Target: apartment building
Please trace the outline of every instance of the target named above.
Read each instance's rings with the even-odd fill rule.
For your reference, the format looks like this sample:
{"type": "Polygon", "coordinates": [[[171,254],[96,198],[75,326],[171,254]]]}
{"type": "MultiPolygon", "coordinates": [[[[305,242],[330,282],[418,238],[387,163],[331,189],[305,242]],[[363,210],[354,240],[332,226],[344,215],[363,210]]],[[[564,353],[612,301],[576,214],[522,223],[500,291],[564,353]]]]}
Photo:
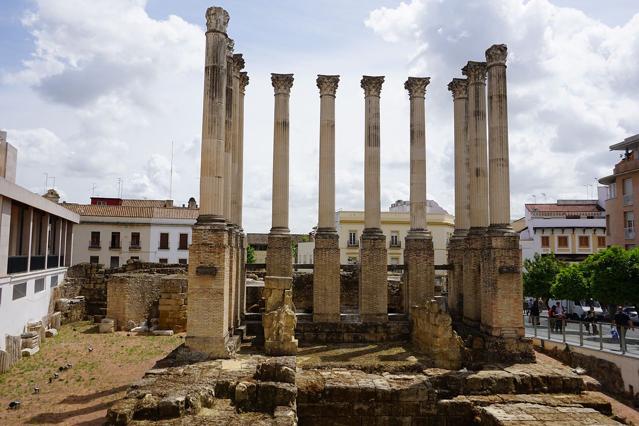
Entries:
{"type": "Polygon", "coordinates": [[[559,259],[575,262],[583,260],[589,255],[606,247],[606,226],[605,213],[601,200],[559,200],[555,203],[525,204],[525,217],[513,223],[513,229],[520,233],[520,245],[522,249],[522,259],[532,259],[536,253],[543,254],[554,253],[559,259]]]}
{"type": "Polygon", "coordinates": [[[73,246],[74,259],[76,263],[87,262],[104,264],[108,267],[117,267],[132,259],[146,262],[175,263],[188,264],[188,248],[191,242],[191,229],[200,213],[193,197],[187,206],[175,207],[172,200],[153,200],[92,197],[90,204],[64,203],[60,205],[78,214],[81,222],[76,227],[73,246]]]}
{"type": "Polygon", "coordinates": [[[73,262],[72,239],[79,216],[46,198],[58,196],[54,191],[50,191],[45,198],[16,184],[17,150],[7,142],[5,132],[0,132],[0,351],[5,348],[5,335],[20,335],[28,322],[42,321],[46,324],[52,300],[53,291],[64,278],[67,268],[73,262]]]}
{"type": "Polygon", "coordinates": [[[639,216],[639,133],[609,147],[611,151],[622,151],[621,160],[614,166],[613,174],[599,179],[599,182],[608,188],[605,204],[607,229],[607,242],[609,246],[615,245],[626,248],[633,248],[639,246],[639,234],[636,227],[636,220],[639,216]],[[638,204],[633,203],[636,198],[638,200],[638,204]]]}

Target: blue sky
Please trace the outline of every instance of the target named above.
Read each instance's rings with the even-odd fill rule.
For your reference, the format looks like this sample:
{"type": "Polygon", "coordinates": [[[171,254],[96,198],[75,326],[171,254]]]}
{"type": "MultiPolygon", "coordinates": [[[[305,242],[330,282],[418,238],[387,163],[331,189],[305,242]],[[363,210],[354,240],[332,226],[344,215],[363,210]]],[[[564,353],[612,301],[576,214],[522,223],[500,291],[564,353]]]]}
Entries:
{"type": "MultiPolygon", "coordinates": [[[[452,136],[452,102],[445,86],[468,60],[483,60],[483,51],[493,43],[509,44],[509,113],[511,160],[512,217],[522,215],[524,202],[587,196],[595,179],[609,172],[617,156],[606,147],[638,131],[639,47],[639,2],[632,0],[521,0],[297,1],[242,1],[218,1],[231,15],[229,34],[235,41],[236,51],[244,54],[250,79],[246,97],[245,168],[245,229],[256,232],[269,230],[273,94],[269,79],[270,72],[291,72],[296,75],[291,97],[291,229],[307,233],[316,222],[319,98],[314,79],[317,74],[341,74],[337,98],[337,209],[363,208],[363,94],[358,82],[362,74],[386,75],[382,93],[382,209],[397,199],[408,198],[408,97],[402,85],[408,75],[432,77],[427,96],[428,195],[453,213],[452,136]]],[[[44,190],[44,173],[56,177],[55,184],[66,201],[87,202],[95,184],[95,195],[112,196],[117,193],[117,178],[124,180],[124,197],[168,198],[171,144],[174,140],[173,198],[180,204],[198,193],[199,143],[201,124],[204,11],[211,3],[203,1],[147,0],[2,0],[0,12],[0,128],[9,131],[8,140],[19,148],[18,182],[36,192],[44,190]]]]}

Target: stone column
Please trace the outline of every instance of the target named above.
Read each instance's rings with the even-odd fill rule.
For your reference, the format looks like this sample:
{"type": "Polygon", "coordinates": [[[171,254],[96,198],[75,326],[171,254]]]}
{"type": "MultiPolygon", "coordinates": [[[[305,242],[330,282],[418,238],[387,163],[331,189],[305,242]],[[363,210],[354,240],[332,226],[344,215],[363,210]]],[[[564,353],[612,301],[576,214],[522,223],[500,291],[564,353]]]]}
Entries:
{"type": "Polygon", "coordinates": [[[272,218],[272,226],[268,238],[266,265],[267,269],[263,294],[266,304],[263,319],[265,346],[265,352],[270,355],[295,355],[297,348],[297,340],[293,337],[296,323],[295,308],[292,302],[292,252],[290,231],[288,227],[289,163],[289,100],[293,79],[293,74],[272,74],[271,78],[275,93],[274,126],[272,218]]]}
{"type": "Polygon", "coordinates": [[[380,100],[381,87],[384,81],[384,76],[362,76],[361,85],[365,93],[365,228],[361,236],[360,253],[359,313],[362,322],[374,322],[387,321],[388,317],[387,312],[388,287],[387,280],[387,258],[386,239],[381,229],[380,194],[380,100]]]}
{"type": "Polygon", "coordinates": [[[267,252],[267,275],[287,277],[292,277],[292,253],[290,231],[288,226],[289,192],[289,105],[290,91],[293,84],[293,74],[272,74],[271,78],[275,93],[274,122],[273,171],[272,198],[272,227],[269,234],[267,252]]]}
{"type": "Polygon", "coordinates": [[[240,88],[241,84],[241,70],[244,68],[245,64],[242,54],[233,54],[233,79],[232,90],[233,94],[232,115],[232,134],[233,138],[232,149],[232,182],[231,205],[231,213],[232,223],[240,228],[242,223],[241,216],[242,192],[242,174],[243,170],[240,163],[243,158],[243,141],[240,141],[240,137],[243,137],[243,129],[241,129],[240,107],[240,103],[243,103],[243,89],[240,88]]]}
{"type": "Polygon", "coordinates": [[[228,39],[226,33],[229,16],[225,10],[219,7],[210,7],[206,13],[207,26],[204,83],[202,145],[200,187],[201,204],[199,217],[193,228],[192,243],[189,249],[189,275],[187,319],[188,323],[186,346],[192,351],[213,358],[228,358],[234,350],[234,340],[229,339],[229,317],[230,287],[229,264],[230,260],[229,237],[224,218],[225,189],[225,125],[228,39]]]}
{"type": "Polygon", "coordinates": [[[227,63],[226,84],[225,122],[224,159],[224,186],[225,190],[224,207],[224,215],[228,225],[234,225],[232,213],[233,171],[232,163],[233,159],[234,132],[233,119],[233,106],[234,102],[233,81],[234,68],[233,55],[234,44],[233,40],[228,39],[227,63]]]}
{"type": "Polygon", "coordinates": [[[466,255],[464,259],[463,268],[465,272],[463,276],[463,316],[465,322],[474,326],[479,325],[480,317],[482,270],[481,256],[484,242],[483,237],[489,224],[488,201],[488,175],[487,152],[486,115],[486,63],[469,61],[462,71],[468,78],[468,126],[469,158],[470,228],[466,242],[466,255]]]}
{"type": "Polygon", "coordinates": [[[240,239],[239,243],[240,253],[239,260],[240,264],[239,273],[238,316],[238,322],[243,321],[246,302],[246,267],[246,236],[243,231],[242,226],[243,204],[243,147],[244,125],[244,105],[245,89],[249,82],[249,78],[246,72],[240,72],[239,79],[238,118],[237,146],[238,156],[237,193],[238,204],[237,215],[237,224],[240,229],[239,235],[240,239]]]}
{"type": "Polygon", "coordinates": [[[518,234],[512,232],[510,225],[510,205],[508,139],[506,69],[507,45],[493,45],[486,52],[488,74],[489,163],[490,209],[490,227],[486,237],[485,250],[483,258],[484,272],[481,305],[481,327],[488,335],[511,338],[524,336],[524,328],[521,301],[523,297],[521,270],[521,253],[518,234]]]}
{"type": "Polygon", "coordinates": [[[448,249],[448,263],[452,268],[448,274],[448,307],[453,317],[460,317],[463,311],[463,260],[465,256],[465,240],[470,224],[469,173],[468,140],[468,80],[455,78],[448,84],[448,90],[452,91],[454,108],[454,142],[455,198],[455,231],[449,240],[448,249]]]}
{"type": "Polygon", "coordinates": [[[335,226],[335,96],[339,81],[339,75],[317,75],[317,85],[320,91],[320,139],[319,182],[319,197],[318,228],[315,237],[313,291],[313,320],[317,322],[340,322],[340,255],[337,232],[335,226]]]}
{"type": "Polygon", "coordinates": [[[409,77],[404,86],[409,93],[410,103],[410,229],[405,239],[404,259],[406,279],[406,290],[404,300],[405,312],[410,313],[411,306],[422,305],[434,297],[434,254],[432,236],[427,228],[426,149],[425,104],[426,88],[430,81],[429,77],[423,78],[409,77]]]}

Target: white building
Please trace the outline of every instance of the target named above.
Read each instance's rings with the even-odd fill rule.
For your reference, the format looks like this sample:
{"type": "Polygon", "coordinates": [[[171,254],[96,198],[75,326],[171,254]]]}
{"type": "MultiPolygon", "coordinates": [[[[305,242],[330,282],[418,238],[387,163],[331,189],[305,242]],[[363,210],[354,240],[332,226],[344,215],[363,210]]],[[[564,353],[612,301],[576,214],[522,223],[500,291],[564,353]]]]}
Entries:
{"type": "MultiPolygon", "coordinates": [[[[0,350],[5,348],[5,335],[18,335],[22,333],[27,323],[43,320],[46,326],[53,290],[64,279],[67,267],[72,264],[74,224],[79,222],[78,215],[43,197],[15,184],[17,160],[17,150],[6,142],[6,133],[0,130],[0,350]]],[[[47,195],[55,195],[54,191],[47,195]]]]}
{"type": "Polygon", "coordinates": [[[513,223],[513,227],[520,235],[520,244],[522,251],[523,259],[533,258],[535,253],[543,254],[554,253],[557,258],[567,261],[581,261],[589,255],[606,247],[606,227],[605,212],[599,200],[559,200],[555,203],[533,204],[525,204],[525,217],[513,223]]]}
{"type": "Polygon", "coordinates": [[[192,227],[200,213],[193,198],[187,206],[175,207],[171,200],[140,200],[92,197],[91,204],[79,204],[65,203],[61,205],[81,216],[74,235],[74,263],[87,262],[104,264],[108,267],[117,267],[132,259],[147,262],[172,263],[188,264],[188,248],[191,242],[192,227]]]}

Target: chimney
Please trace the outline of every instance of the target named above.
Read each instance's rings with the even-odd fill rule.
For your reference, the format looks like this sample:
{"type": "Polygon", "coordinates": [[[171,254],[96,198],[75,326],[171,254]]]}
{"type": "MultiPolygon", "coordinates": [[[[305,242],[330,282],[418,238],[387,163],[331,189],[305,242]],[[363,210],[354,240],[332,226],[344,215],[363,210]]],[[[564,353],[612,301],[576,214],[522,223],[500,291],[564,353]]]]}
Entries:
{"type": "Polygon", "coordinates": [[[43,196],[46,199],[55,203],[59,203],[60,197],[59,193],[54,189],[52,188],[47,191],[43,196]]]}

